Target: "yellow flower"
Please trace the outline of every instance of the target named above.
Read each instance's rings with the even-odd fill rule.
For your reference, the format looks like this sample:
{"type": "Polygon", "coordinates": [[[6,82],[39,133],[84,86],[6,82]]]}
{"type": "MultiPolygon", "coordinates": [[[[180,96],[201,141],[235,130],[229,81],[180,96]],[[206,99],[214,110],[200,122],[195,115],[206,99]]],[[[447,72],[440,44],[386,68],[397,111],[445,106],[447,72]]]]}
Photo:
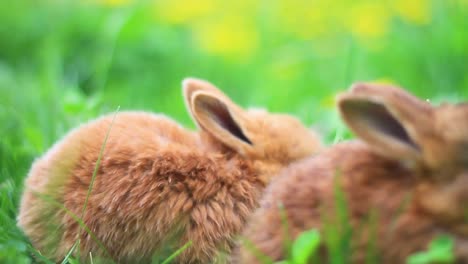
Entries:
{"type": "Polygon", "coordinates": [[[353,6],[349,12],[348,21],[345,21],[345,27],[348,27],[351,32],[359,38],[379,38],[384,36],[388,32],[391,20],[392,15],[391,14],[384,4],[378,1],[365,1],[367,2],[357,3],[353,6]]]}
{"type": "Polygon", "coordinates": [[[319,103],[320,105],[320,107],[322,107],[326,109],[334,109],[336,106],[336,96],[335,94],[331,94],[321,99],[319,103]]]}
{"type": "Polygon", "coordinates": [[[233,58],[237,56],[248,56],[255,52],[258,46],[259,38],[258,33],[253,22],[245,19],[241,14],[222,17],[216,20],[211,20],[194,27],[194,36],[200,47],[207,52],[233,58]]]}
{"type": "Polygon", "coordinates": [[[216,5],[218,1],[214,0],[162,0],[160,1],[156,1],[154,7],[157,14],[160,19],[165,22],[169,24],[185,24],[193,22],[193,21],[208,15],[212,13],[216,10],[216,5]]]}
{"type": "Polygon", "coordinates": [[[326,1],[315,1],[293,0],[288,1],[280,1],[277,7],[277,21],[282,31],[296,35],[297,37],[305,39],[319,35],[326,32],[329,25],[326,20],[328,19],[327,6],[326,1]]]}
{"type": "Polygon", "coordinates": [[[130,0],[90,0],[84,2],[92,3],[96,3],[101,4],[106,6],[117,7],[125,5],[130,3],[132,1],[130,0]]]}
{"type": "Polygon", "coordinates": [[[430,22],[431,16],[431,5],[430,0],[395,0],[389,2],[393,3],[393,6],[396,12],[400,16],[405,20],[417,24],[426,24],[430,22]]]}

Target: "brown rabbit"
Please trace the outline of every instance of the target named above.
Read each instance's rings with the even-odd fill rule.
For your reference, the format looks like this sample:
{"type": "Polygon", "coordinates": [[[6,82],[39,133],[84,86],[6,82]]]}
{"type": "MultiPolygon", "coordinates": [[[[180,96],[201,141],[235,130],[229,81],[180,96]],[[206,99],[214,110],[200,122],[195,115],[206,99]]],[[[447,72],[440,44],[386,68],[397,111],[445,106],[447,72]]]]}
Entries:
{"type": "Polygon", "coordinates": [[[234,238],[245,224],[246,219],[257,206],[259,198],[264,188],[281,168],[316,151],[320,145],[315,133],[306,128],[296,119],[288,115],[272,114],[258,110],[244,110],[235,104],[217,88],[205,81],[190,78],[183,81],[183,90],[188,111],[199,127],[199,132],[188,131],[167,117],[143,112],[124,112],[117,114],[111,128],[113,115],[103,117],[82,126],[71,132],[34,163],[26,181],[18,219],[18,223],[36,248],[44,255],[58,262],[64,257],[75,242],[80,239],[79,257],[85,261],[88,255],[110,257],[115,261],[123,263],[142,263],[151,261],[152,255],[161,255],[166,248],[170,254],[190,241],[192,245],[178,257],[178,263],[209,263],[221,260],[217,252],[229,252],[234,243],[234,238]],[[87,204],[86,211],[82,213],[95,166],[107,132],[110,127],[110,132],[87,204]],[[79,217],[83,215],[83,221],[94,235],[94,239],[69,213],[52,203],[51,198],[79,217]]]}
{"type": "MultiPolygon", "coordinates": [[[[260,252],[274,260],[285,259],[285,244],[290,239],[296,238],[300,232],[314,228],[326,233],[327,225],[345,235],[347,224],[351,229],[351,263],[365,263],[369,247],[374,243],[380,263],[404,263],[407,256],[426,249],[428,243],[438,235],[447,234],[455,239],[455,254],[459,263],[468,263],[468,104],[432,106],[395,87],[364,83],[354,85],[351,90],[338,97],[338,106],[343,119],[354,133],[362,140],[340,143],[317,155],[286,168],[266,189],[258,210],[254,213],[244,234],[244,240],[252,242],[243,244],[237,256],[241,263],[259,263],[260,252]],[[339,212],[336,196],[340,189],[344,195],[348,210],[348,219],[343,220],[339,212]],[[283,215],[277,207],[280,203],[284,207],[283,215]],[[281,216],[286,215],[286,228],[281,216]]],[[[321,243],[319,256],[324,263],[331,259],[326,244],[321,243]]]]}

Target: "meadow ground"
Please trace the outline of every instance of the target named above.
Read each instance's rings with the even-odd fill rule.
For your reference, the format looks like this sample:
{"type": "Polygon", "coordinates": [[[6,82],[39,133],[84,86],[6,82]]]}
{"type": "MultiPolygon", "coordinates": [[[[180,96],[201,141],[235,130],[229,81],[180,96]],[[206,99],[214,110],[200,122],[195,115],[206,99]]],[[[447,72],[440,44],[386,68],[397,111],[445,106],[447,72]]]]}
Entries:
{"type": "Polygon", "coordinates": [[[121,110],[136,109],[165,113],[190,128],[195,128],[186,112],[181,95],[181,80],[188,75],[211,80],[243,106],[261,106],[273,111],[295,114],[307,124],[318,128],[330,144],[350,135],[339,120],[333,106],[334,96],[355,81],[383,81],[401,85],[421,97],[436,103],[446,100],[454,102],[467,99],[468,93],[468,4],[467,0],[324,1],[258,1],[250,0],[228,1],[205,0],[153,1],[136,2],[116,0],[45,1],[0,1],[0,263],[30,263],[32,248],[16,225],[16,217],[23,181],[34,158],[39,156],[71,128],[101,114],[114,111],[119,105],[121,110]]]}

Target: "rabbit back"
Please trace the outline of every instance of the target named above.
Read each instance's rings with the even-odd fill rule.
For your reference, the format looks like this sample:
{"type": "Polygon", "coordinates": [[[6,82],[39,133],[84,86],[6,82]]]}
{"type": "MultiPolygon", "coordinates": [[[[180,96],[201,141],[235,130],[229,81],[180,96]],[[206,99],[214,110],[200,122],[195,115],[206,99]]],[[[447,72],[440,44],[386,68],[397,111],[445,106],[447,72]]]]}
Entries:
{"type": "MultiPolygon", "coordinates": [[[[148,261],[153,254],[176,239],[175,250],[186,242],[198,243],[196,249],[188,249],[185,254],[187,263],[194,262],[189,256],[208,257],[220,241],[229,247],[233,238],[226,230],[239,229],[244,216],[256,205],[256,188],[240,170],[228,173],[223,169],[222,156],[205,151],[200,145],[198,136],[186,130],[173,121],[163,116],[137,112],[128,112],[117,115],[110,131],[85,212],[82,213],[95,166],[106,134],[112,122],[112,116],[107,116],[75,129],[34,164],[27,179],[19,216],[19,224],[30,238],[34,246],[56,260],[62,258],[77,239],[81,238],[81,251],[85,256],[89,252],[104,256],[103,250],[72,216],[46,199],[48,197],[61,204],[77,217],[83,216],[83,221],[114,259],[122,262],[148,261]]],[[[231,160],[229,166],[250,167],[241,161],[231,160]]]]}

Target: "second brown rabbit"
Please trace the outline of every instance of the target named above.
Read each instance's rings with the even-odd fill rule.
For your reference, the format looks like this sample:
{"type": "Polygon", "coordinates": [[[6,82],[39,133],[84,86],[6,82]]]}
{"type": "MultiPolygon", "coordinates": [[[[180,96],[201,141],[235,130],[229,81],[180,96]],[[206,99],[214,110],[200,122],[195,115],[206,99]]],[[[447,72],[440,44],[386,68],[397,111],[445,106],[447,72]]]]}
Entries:
{"type": "Polygon", "coordinates": [[[149,263],[153,256],[161,256],[173,252],[187,243],[193,242],[177,259],[177,263],[211,263],[222,260],[218,252],[229,252],[233,245],[235,237],[242,229],[248,216],[257,207],[259,198],[264,188],[280,169],[315,152],[320,145],[316,135],[290,115],[272,114],[259,110],[243,110],[210,83],[195,79],[186,79],[183,86],[187,108],[201,131],[192,133],[165,116],[141,112],[124,112],[117,114],[111,128],[113,115],[106,116],[79,127],[71,132],[34,163],[26,181],[18,219],[18,223],[35,247],[45,256],[59,262],[79,238],[80,244],[78,257],[85,262],[91,257],[109,257],[120,263],[149,263]],[[110,132],[89,198],[87,196],[93,172],[109,127],[110,132]],[[82,229],[76,219],[57,204],[62,205],[79,218],[83,215],[83,222],[92,232],[82,229]],[[87,208],[82,211],[87,200],[87,208]]]}
{"type": "MultiPolygon", "coordinates": [[[[347,230],[351,230],[351,252],[350,259],[352,263],[365,263],[373,246],[377,263],[405,263],[406,258],[413,253],[426,250],[430,241],[441,235],[450,235],[455,242],[454,253],[457,263],[468,263],[468,104],[446,104],[436,107],[418,99],[401,89],[390,86],[371,84],[356,84],[350,91],[338,96],[338,106],[342,117],[349,127],[362,141],[339,143],[317,156],[307,159],[284,170],[267,189],[260,208],[254,213],[244,234],[246,240],[252,242],[243,245],[237,255],[238,263],[262,263],[257,259],[264,255],[276,261],[285,259],[287,255],[285,248],[289,239],[294,239],[303,231],[316,228],[325,240],[326,225],[342,236],[350,235],[347,230]],[[347,210],[339,209],[337,194],[341,191],[344,196],[347,210]],[[279,207],[282,203],[285,220],[279,207]]],[[[328,242],[322,241],[319,251],[320,263],[327,263],[334,257],[329,254],[328,242]]]]}

